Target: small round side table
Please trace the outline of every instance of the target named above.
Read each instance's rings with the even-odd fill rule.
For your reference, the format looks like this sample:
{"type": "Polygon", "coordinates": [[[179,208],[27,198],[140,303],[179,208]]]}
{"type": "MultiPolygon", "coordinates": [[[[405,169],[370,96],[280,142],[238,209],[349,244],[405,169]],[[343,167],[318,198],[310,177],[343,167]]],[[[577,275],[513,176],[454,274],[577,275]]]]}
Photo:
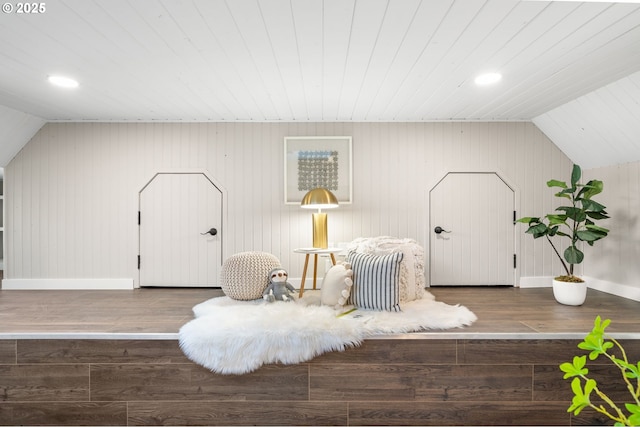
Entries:
{"type": "Polygon", "coordinates": [[[299,248],[294,250],[294,253],[301,253],[305,254],[305,261],[300,286],[299,297],[303,296],[307,270],[309,261],[310,255],[314,255],[313,287],[314,291],[316,289],[317,277],[317,272],[318,256],[327,254],[330,256],[332,264],[335,265],[336,261],[334,254],[342,251],[342,248],[328,248],[324,249],[318,248],[299,248]]]}

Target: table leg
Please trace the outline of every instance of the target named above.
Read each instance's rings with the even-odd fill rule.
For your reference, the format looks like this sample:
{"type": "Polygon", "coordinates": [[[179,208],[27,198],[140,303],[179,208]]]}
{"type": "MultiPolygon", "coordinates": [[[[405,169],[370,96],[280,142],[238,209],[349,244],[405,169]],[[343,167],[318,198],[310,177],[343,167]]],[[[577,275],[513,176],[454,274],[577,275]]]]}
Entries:
{"type": "Polygon", "coordinates": [[[314,264],[313,283],[313,288],[315,291],[316,287],[317,267],[318,261],[318,254],[314,254],[314,264]]]}
{"type": "Polygon", "coordinates": [[[309,254],[306,254],[305,259],[305,261],[302,275],[300,288],[299,295],[300,299],[303,296],[304,288],[305,281],[309,258],[309,254]]]}
{"type": "Polygon", "coordinates": [[[336,261],[335,257],[333,253],[330,253],[330,257],[333,265],[336,265],[336,261]]]}

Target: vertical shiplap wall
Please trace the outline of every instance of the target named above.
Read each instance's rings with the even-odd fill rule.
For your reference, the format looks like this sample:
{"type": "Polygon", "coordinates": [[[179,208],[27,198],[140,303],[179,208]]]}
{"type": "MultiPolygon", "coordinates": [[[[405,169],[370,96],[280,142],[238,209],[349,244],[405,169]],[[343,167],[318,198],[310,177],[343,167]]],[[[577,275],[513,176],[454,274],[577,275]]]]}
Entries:
{"type": "MultiPolygon", "coordinates": [[[[226,255],[248,250],[268,251],[278,256],[292,277],[300,277],[303,257],[292,253],[293,248],[310,246],[311,236],[310,212],[283,203],[283,137],[288,136],[353,136],[354,202],[329,213],[329,241],[346,243],[357,237],[384,235],[414,238],[427,249],[430,231],[428,191],[448,171],[496,171],[516,187],[518,216],[544,214],[552,209],[553,195],[545,186],[546,179],[568,175],[572,162],[530,122],[437,122],[432,123],[162,123],[119,124],[115,123],[50,123],[43,128],[6,167],[7,252],[5,278],[137,278],[136,259],[138,248],[136,216],[138,192],[155,172],[205,170],[221,184],[227,192],[228,221],[225,227],[226,255]]],[[[517,240],[520,263],[519,276],[549,276],[559,271],[547,243],[523,236],[517,240]]]]}
{"type": "Polygon", "coordinates": [[[593,247],[585,246],[584,274],[601,280],[640,289],[640,162],[629,163],[587,170],[584,174],[583,181],[594,179],[602,180],[604,184],[604,192],[597,196],[596,200],[605,205],[610,216],[608,220],[598,223],[610,230],[609,237],[595,243],[593,247]]]}

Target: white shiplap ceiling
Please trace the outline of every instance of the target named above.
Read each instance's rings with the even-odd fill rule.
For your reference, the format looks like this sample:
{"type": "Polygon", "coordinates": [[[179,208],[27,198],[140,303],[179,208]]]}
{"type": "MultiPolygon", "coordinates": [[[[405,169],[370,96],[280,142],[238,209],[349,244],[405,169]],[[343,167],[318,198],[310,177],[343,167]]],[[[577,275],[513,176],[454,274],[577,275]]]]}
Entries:
{"type": "Polygon", "coordinates": [[[561,106],[537,117],[532,120],[551,140],[575,162],[586,168],[614,165],[640,160],[640,71],[561,106]]]}
{"type": "Polygon", "coordinates": [[[402,121],[431,120],[530,120],[640,70],[640,4],[487,0],[48,0],[43,14],[1,13],[0,18],[0,106],[47,121],[402,121]],[[53,87],[45,79],[53,73],[77,78],[81,86],[72,92],[53,87]],[[499,70],[504,76],[497,86],[478,88],[472,81],[479,72],[499,70]]]}

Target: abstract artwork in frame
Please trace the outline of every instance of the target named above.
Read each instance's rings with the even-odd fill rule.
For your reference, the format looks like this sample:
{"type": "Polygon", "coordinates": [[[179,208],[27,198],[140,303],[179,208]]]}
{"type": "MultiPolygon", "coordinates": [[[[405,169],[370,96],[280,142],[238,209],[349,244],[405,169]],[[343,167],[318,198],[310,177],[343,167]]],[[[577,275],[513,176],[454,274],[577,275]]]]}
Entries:
{"type": "Polygon", "coordinates": [[[286,204],[298,204],[309,190],[320,187],[327,188],[336,196],[340,204],[348,204],[352,202],[352,138],[345,136],[337,137],[284,137],[284,143],[285,165],[284,190],[286,204]]]}

